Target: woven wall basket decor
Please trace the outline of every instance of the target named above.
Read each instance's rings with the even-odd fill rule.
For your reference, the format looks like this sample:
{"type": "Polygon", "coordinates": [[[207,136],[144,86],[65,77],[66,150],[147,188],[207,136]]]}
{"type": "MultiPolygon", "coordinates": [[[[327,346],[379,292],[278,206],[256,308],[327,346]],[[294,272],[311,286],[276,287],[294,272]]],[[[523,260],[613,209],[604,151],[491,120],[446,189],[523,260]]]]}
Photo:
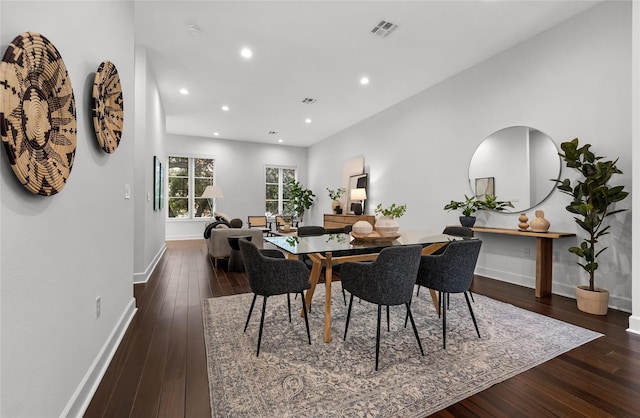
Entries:
{"type": "Polygon", "coordinates": [[[121,140],[123,125],[123,98],[120,80],[116,67],[111,61],[105,61],[100,64],[94,79],[92,95],[92,114],[95,133],[100,146],[106,153],[113,153],[117,148],[121,140]]]}
{"type": "Polygon", "coordinates": [[[39,33],[27,32],[16,37],[8,47],[0,65],[0,125],[3,145],[10,164],[19,181],[31,192],[46,196],[53,195],[61,191],[69,177],[74,161],[77,139],[77,126],[75,102],[71,81],[61,56],[53,44],[39,33]]]}

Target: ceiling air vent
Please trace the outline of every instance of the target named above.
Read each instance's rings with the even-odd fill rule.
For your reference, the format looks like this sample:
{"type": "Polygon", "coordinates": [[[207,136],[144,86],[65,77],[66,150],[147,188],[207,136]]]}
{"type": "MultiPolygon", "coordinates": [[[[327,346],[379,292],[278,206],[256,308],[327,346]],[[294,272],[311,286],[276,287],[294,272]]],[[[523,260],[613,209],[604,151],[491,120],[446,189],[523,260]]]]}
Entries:
{"type": "Polygon", "coordinates": [[[371,32],[376,35],[382,37],[386,37],[398,27],[398,25],[387,21],[382,20],[376,26],[372,28],[371,32]]]}
{"type": "Polygon", "coordinates": [[[304,98],[302,101],[302,103],[308,104],[312,104],[316,102],[317,100],[318,99],[308,98],[304,98]]]}
{"type": "Polygon", "coordinates": [[[268,134],[271,135],[275,135],[279,133],[276,131],[269,131],[268,134]]]}

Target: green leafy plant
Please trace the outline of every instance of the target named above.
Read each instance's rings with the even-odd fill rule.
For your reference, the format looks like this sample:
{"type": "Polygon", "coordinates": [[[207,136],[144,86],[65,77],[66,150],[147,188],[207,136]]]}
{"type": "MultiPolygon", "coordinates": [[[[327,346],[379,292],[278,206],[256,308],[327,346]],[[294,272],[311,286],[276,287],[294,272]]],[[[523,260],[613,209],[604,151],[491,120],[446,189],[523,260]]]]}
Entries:
{"type": "Polygon", "coordinates": [[[405,214],[406,210],[406,204],[400,205],[399,206],[394,203],[387,208],[383,208],[381,202],[375,207],[374,213],[377,215],[381,214],[383,216],[393,218],[399,218],[405,214]]]}
{"type": "Polygon", "coordinates": [[[330,199],[335,201],[340,199],[342,195],[346,192],[345,188],[342,187],[335,190],[327,188],[327,189],[330,199]]]}
{"type": "Polygon", "coordinates": [[[290,205],[293,212],[299,216],[301,221],[305,210],[307,210],[312,206],[315,195],[311,190],[303,187],[298,181],[294,180],[290,180],[288,184],[290,188],[290,205]]]}
{"type": "Polygon", "coordinates": [[[475,196],[468,196],[465,194],[465,200],[461,201],[457,201],[451,200],[448,204],[444,206],[444,209],[450,211],[455,210],[459,210],[463,216],[472,216],[476,212],[482,210],[501,212],[505,210],[509,207],[514,208],[513,204],[509,201],[499,201],[495,195],[486,195],[484,199],[479,199],[475,196]]]}
{"type": "Polygon", "coordinates": [[[604,161],[602,156],[597,156],[590,150],[591,144],[586,144],[579,148],[579,141],[577,137],[571,141],[561,143],[562,153],[558,153],[564,161],[567,167],[576,169],[582,176],[574,182],[567,178],[563,180],[555,179],[557,189],[573,198],[566,210],[575,215],[574,220],[588,235],[581,243],[579,247],[571,247],[567,250],[585,260],[577,263],[589,274],[589,290],[594,291],[595,287],[594,282],[595,272],[598,268],[597,257],[609,247],[605,247],[596,251],[596,245],[601,237],[609,233],[610,225],[604,226],[605,218],[614,214],[622,212],[628,209],[612,210],[611,205],[625,199],[628,195],[623,186],[609,186],[608,184],[614,174],[623,174],[616,166],[618,159],[604,161]]]}

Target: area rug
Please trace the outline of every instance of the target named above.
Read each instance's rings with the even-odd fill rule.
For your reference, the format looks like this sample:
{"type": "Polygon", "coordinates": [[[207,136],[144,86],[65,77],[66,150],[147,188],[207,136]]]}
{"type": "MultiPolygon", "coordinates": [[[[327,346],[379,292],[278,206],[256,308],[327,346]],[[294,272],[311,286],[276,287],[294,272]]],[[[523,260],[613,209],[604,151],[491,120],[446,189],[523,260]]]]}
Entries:
{"type": "Polygon", "coordinates": [[[386,317],[383,313],[379,371],[375,371],[376,306],[363,301],[354,303],[347,339],[343,341],[346,310],[339,282],[333,282],[332,342],[323,342],[324,285],[318,285],[309,317],[312,343],[308,344],[304,320],[300,317],[301,301],[292,297],[293,322],[288,322],[286,295],[268,298],[260,357],[255,357],[262,300],[259,296],[248,329],[242,333],[253,294],[247,294],[208,299],[204,306],[205,335],[212,417],[424,417],[598,337],[600,334],[475,294],[472,304],[481,334],[478,339],[463,295],[452,295],[447,316],[447,348],[442,349],[442,328],[428,292],[424,291],[413,301],[412,309],[425,354],[421,356],[411,325],[404,327],[405,311],[403,306],[391,307],[390,331],[386,331],[386,317]]]}

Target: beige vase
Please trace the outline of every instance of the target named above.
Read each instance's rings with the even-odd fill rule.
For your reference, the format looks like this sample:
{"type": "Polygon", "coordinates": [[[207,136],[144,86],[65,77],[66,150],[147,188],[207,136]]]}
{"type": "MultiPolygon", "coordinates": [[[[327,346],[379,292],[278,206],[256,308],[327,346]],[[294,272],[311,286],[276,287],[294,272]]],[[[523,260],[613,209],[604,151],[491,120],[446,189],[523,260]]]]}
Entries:
{"type": "Polygon", "coordinates": [[[532,231],[537,232],[547,232],[550,226],[550,222],[544,218],[544,211],[540,210],[535,210],[535,218],[530,221],[529,223],[532,231]]]}
{"type": "Polygon", "coordinates": [[[382,216],[376,221],[375,228],[379,235],[383,237],[388,237],[396,235],[399,229],[399,225],[396,219],[390,217],[382,216]]]}
{"type": "Polygon", "coordinates": [[[521,213],[521,214],[518,219],[519,221],[518,226],[520,230],[525,231],[529,229],[528,218],[526,214],[527,213],[521,213]]]}
{"type": "Polygon", "coordinates": [[[594,291],[590,291],[588,286],[578,286],[576,289],[576,294],[577,306],[580,311],[596,315],[606,315],[608,311],[609,292],[605,289],[598,288],[594,291]]]}

